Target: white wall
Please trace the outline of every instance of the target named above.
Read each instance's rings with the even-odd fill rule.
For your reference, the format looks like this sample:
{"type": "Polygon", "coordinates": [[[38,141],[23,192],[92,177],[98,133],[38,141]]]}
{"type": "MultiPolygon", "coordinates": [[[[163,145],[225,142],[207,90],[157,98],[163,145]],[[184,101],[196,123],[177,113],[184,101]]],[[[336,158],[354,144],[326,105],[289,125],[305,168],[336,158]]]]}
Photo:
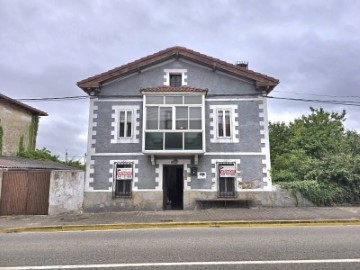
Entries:
{"type": "Polygon", "coordinates": [[[55,171],[57,170],[51,172],[50,180],[49,203],[49,209],[48,214],[53,215],[65,213],[81,213],[82,209],[84,194],[84,172],[79,170],[80,171],[55,171]]]}

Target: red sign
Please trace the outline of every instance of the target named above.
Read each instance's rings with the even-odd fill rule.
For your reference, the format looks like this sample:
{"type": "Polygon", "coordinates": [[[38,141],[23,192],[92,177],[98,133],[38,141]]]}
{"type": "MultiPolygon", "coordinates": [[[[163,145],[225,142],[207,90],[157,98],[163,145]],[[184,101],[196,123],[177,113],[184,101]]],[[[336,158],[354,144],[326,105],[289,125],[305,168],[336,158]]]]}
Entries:
{"type": "Polygon", "coordinates": [[[236,171],[235,164],[233,165],[219,165],[219,173],[220,177],[236,177],[236,171]]]}
{"type": "Polygon", "coordinates": [[[133,175],[133,173],[132,168],[117,168],[116,171],[116,179],[119,180],[128,179],[132,179],[133,175]]]}

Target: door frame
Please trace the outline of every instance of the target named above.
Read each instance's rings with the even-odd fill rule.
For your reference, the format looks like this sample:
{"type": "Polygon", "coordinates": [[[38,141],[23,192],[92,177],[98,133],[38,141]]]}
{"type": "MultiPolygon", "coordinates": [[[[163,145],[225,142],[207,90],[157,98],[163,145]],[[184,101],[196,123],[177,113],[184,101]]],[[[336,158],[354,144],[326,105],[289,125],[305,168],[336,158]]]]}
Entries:
{"type": "Polygon", "coordinates": [[[168,176],[166,172],[165,173],[166,168],[170,168],[174,170],[175,170],[176,179],[175,183],[176,189],[178,185],[178,181],[180,181],[181,191],[180,189],[181,195],[181,204],[177,206],[176,210],[183,210],[184,208],[184,189],[185,185],[184,180],[184,164],[164,164],[162,167],[162,176],[163,196],[163,210],[168,210],[172,209],[168,202],[168,195],[169,190],[167,184],[168,180],[168,176]],[[176,178],[178,177],[177,170],[181,170],[181,179],[176,178]]]}

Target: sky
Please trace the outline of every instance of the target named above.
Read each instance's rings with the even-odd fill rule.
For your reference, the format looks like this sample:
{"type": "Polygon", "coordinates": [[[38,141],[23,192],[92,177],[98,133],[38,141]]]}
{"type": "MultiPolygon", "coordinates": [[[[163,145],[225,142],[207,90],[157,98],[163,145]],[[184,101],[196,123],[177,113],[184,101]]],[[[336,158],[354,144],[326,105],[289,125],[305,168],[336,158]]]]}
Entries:
{"type": "MultiPolygon", "coordinates": [[[[315,100],[330,100],[344,103],[355,102],[358,106],[312,102],[268,99],[269,121],[274,122],[281,121],[288,122],[310,112],[310,106],[336,112],[347,111],[346,128],[360,132],[360,75],[360,0],[305,0],[299,1],[276,0],[272,1],[254,0],[97,0],[0,0],[0,93],[16,99],[76,96],[86,95],[76,86],[76,82],[172,46],[182,46],[231,63],[238,61],[249,61],[249,69],[280,79],[280,83],[269,95],[276,97],[315,100]]],[[[64,160],[66,151],[71,159],[80,160],[86,151],[89,103],[87,99],[68,101],[41,101],[24,103],[46,112],[50,115],[40,119],[37,148],[46,148],[64,160]]]]}

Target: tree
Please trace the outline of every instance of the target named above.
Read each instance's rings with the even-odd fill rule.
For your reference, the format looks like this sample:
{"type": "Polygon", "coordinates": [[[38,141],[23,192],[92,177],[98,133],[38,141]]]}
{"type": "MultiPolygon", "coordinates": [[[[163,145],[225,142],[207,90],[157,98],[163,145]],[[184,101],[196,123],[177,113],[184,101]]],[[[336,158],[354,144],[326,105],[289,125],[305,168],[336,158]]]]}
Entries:
{"type": "Polygon", "coordinates": [[[346,113],[326,112],[322,108],[318,109],[310,108],[311,113],[308,115],[295,120],[288,125],[281,123],[270,123],[269,129],[270,133],[270,145],[272,165],[272,177],[274,181],[280,183],[283,187],[296,189],[317,204],[326,205],[345,202],[354,203],[360,202],[360,137],[358,133],[354,131],[345,131],[344,124],[346,113]]]}

